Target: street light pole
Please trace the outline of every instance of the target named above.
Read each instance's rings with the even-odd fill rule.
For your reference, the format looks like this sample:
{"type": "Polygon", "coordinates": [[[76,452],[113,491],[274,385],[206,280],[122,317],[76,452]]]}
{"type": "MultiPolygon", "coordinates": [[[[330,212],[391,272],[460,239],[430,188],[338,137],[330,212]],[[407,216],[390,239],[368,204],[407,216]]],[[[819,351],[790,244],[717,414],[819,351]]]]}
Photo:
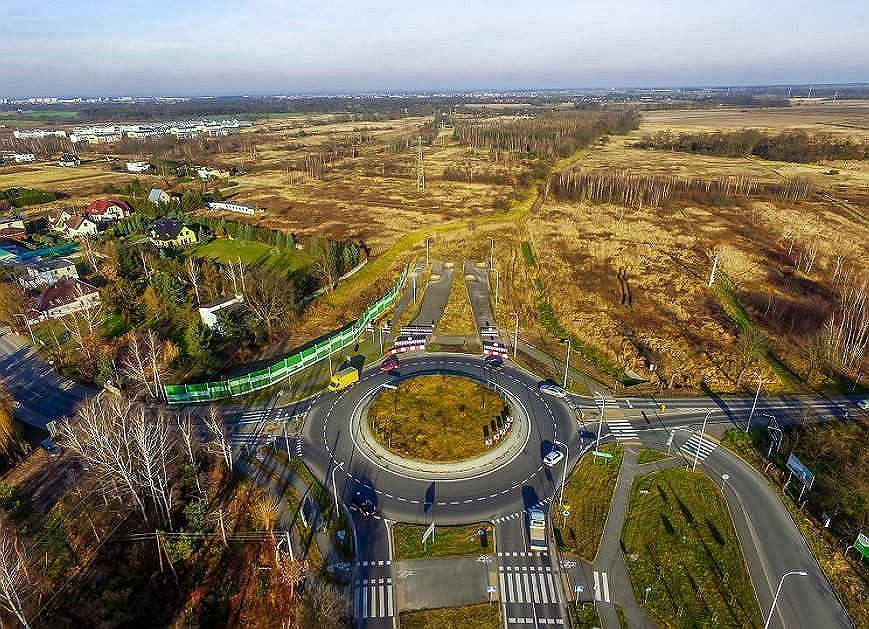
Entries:
{"type": "Polygon", "coordinates": [[[36,347],[36,342],[35,337],[32,330],[29,319],[26,314],[15,314],[16,317],[22,317],[25,322],[27,328],[32,341],[33,346],[36,347]]]}
{"type": "Polygon", "coordinates": [[[429,265],[429,243],[433,238],[433,236],[428,235],[425,240],[426,250],[426,267],[430,266],[429,265]]]}
{"type": "Polygon", "coordinates": [[[564,370],[563,383],[563,388],[567,389],[569,363],[571,347],[571,341],[569,337],[560,340],[562,343],[567,342],[567,350],[565,366],[564,370]]]}
{"type": "Polygon", "coordinates": [[[495,306],[497,310],[499,299],[499,283],[500,275],[498,269],[493,269],[496,278],[495,299],[495,306]]]}
{"type": "Polygon", "coordinates": [[[782,575],[768,614],[764,627],[764,629],[768,629],[776,603],[786,577],[793,575],[808,576],[807,572],[803,571],[791,571],[782,575]]]}
{"type": "Polygon", "coordinates": [[[748,433],[750,428],[752,418],[755,411],[761,387],[762,383],[762,380],[759,372],[754,372],[758,380],[756,395],[750,412],[746,426],[745,432],[748,433]]]}
{"type": "Polygon", "coordinates": [[[489,269],[492,270],[494,269],[494,265],[493,261],[494,257],[494,251],[495,239],[490,237],[489,239],[490,241],[490,256],[489,269]]]}
{"type": "Polygon", "coordinates": [[[601,435],[602,425],[604,418],[605,400],[599,392],[595,391],[595,398],[599,405],[599,423],[596,442],[595,443],[595,451],[599,450],[599,446],[601,435]]]}
{"type": "Polygon", "coordinates": [[[714,409],[709,409],[704,419],[701,430],[700,442],[697,445],[695,449],[695,455],[692,467],[692,472],[696,470],[696,466],[699,458],[700,447],[703,443],[703,438],[707,421],[714,409]]]}
{"type": "Polygon", "coordinates": [[[519,321],[519,316],[517,312],[512,312],[511,315],[515,317],[515,323],[513,345],[513,355],[515,360],[517,354],[518,341],[519,321]]]}

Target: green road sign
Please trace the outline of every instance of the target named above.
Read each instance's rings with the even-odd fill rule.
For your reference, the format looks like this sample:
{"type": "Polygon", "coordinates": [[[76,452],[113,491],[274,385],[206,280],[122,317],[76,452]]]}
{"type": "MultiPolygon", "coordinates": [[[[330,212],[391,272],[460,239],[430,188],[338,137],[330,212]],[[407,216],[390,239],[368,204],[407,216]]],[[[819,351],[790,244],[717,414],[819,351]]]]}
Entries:
{"type": "Polygon", "coordinates": [[[613,458],[613,454],[599,451],[592,451],[592,455],[598,457],[609,459],[613,458]]]}
{"type": "Polygon", "coordinates": [[[869,537],[861,533],[860,533],[854,543],[853,547],[865,558],[869,558],[869,537]]]}

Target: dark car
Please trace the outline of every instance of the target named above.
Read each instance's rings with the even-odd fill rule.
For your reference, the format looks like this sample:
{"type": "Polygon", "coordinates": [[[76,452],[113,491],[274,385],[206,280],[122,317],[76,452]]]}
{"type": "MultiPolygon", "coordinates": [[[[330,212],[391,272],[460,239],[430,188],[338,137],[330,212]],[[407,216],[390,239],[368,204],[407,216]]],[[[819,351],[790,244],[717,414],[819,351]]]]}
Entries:
{"type": "Polygon", "coordinates": [[[49,439],[43,439],[39,444],[45,449],[49,456],[54,457],[60,456],[62,452],[60,447],[53,442],[49,439]]]}
{"type": "Polygon", "coordinates": [[[485,365],[489,368],[494,369],[498,369],[502,368],[504,363],[502,358],[496,355],[488,355],[484,360],[485,365]]]}
{"type": "Polygon", "coordinates": [[[361,515],[365,517],[373,515],[376,508],[376,503],[374,498],[375,494],[373,487],[369,485],[364,485],[355,490],[351,501],[350,508],[356,511],[361,515]]]}
{"type": "Polygon", "coordinates": [[[388,372],[395,370],[399,367],[399,360],[397,356],[392,355],[384,359],[380,365],[381,371],[388,372]]]}

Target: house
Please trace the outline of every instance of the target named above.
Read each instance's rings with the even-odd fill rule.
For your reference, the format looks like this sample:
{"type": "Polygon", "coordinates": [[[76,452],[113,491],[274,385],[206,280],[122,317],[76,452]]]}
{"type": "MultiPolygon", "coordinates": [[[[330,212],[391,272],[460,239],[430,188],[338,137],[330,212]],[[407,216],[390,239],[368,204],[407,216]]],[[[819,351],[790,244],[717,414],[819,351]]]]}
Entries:
{"type": "Polygon", "coordinates": [[[237,304],[243,303],[243,296],[238,295],[210,304],[200,305],[199,312],[204,325],[211,329],[219,329],[217,316],[217,312],[224,309],[229,308],[237,304]]]}
{"type": "Polygon", "coordinates": [[[30,313],[30,319],[38,321],[53,318],[59,318],[72,313],[95,308],[100,302],[100,295],[96,288],[78,279],[72,278],[62,278],[53,285],[44,290],[36,300],[30,313]]]}
{"type": "Polygon", "coordinates": [[[67,238],[72,239],[85,235],[90,236],[95,236],[99,230],[97,222],[91,219],[86,215],[74,215],[65,221],[63,232],[67,238]]]}
{"type": "Polygon", "coordinates": [[[22,219],[15,217],[10,217],[8,218],[0,218],[0,238],[19,239],[26,237],[26,230],[25,225],[22,219]]]}
{"type": "Polygon", "coordinates": [[[148,231],[148,236],[153,244],[158,247],[165,248],[181,248],[194,243],[199,242],[196,231],[185,225],[179,220],[166,217],[160,217],[154,222],[148,231]]]}
{"type": "Polygon", "coordinates": [[[85,210],[85,214],[98,223],[112,223],[125,218],[131,214],[132,210],[128,204],[122,201],[114,200],[98,200],[91,203],[85,210]]]}
{"type": "Polygon", "coordinates": [[[14,163],[25,163],[34,162],[36,158],[33,153],[14,153],[12,156],[14,163]]]}
{"type": "Polygon", "coordinates": [[[65,154],[60,157],[57,163],[59,167],[76,167],[80,166],[80,159],[75,155],[65,154]]]}
{"type": "Polygon", "coordinates": [[[151,168],[151,164],[147,162],[138,161],[136,162],[127,162],[126,167],[127,171],[133,173],[141,173],[149,171],[151,168]]]}
{"type": "Polygon", "coordinates": [[[147,200],[158,205],[163,204],[168,204],[174,200],[170,194],[163,190],[159,188],[152,188],[149,193],[147,200]]]}
{"type": "Polygon", "coordinates": [[[75,263],[69,259],[61,257],[56,259],[46,260],[39,259],[17,262],[7,265],[11,276],[24,287],[31,290],[45,286],[51,286],[64,278],[78,279],[79,275],[75,263]]]}

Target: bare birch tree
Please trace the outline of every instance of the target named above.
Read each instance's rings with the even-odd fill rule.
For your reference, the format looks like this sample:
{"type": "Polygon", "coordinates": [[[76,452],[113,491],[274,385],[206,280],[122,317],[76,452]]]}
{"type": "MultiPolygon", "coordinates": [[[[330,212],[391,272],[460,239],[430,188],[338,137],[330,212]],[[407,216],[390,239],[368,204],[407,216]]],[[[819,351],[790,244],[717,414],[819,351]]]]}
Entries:
{"type": "Polygon", "coordinates": [[[25,607],[26,601],[38,591],[38,583],[28,568],[28,556],[26,549],[14,530],[0,520],[0,607],[12,615],[25,629],[29,629],[30,625],[25,607]]]}
{"type": "Polygon", "coordinates": [[[207,443],[207,449],[211,452],[223,458],[225,464],[230,473],[233,471],[233,455],[231,442],[229,433],[222,419],[222,413],[219,407],[215,405],[211,405],[204,419],[205,426],[213,438],[207,443]]]}

